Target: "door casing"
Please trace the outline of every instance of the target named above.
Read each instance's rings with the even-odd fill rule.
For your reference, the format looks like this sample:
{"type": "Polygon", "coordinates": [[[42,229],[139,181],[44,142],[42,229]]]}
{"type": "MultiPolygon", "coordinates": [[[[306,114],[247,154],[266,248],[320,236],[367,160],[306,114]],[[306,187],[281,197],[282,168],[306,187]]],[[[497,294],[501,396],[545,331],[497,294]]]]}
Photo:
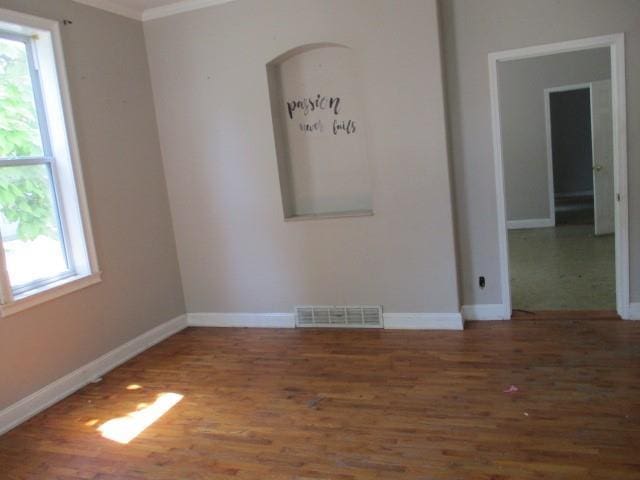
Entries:
{"type": "Polygon", "coordinates": [[[510,319],[512,314],[509,266],[503,155],[499,104],[498,63],[503,62],[606,47],[610,49],[612,93],[614,189],[616,199],[615,206],[615,250],[616,284],[616,312],[624,319],[630,319],[628,205],[626,99],[625,57],[624,48],[624,33],[610,35],[600,36],[490,53],[488,57],[489,69],[491,112],[493,140],[495,180],[498,227],[498,241],[501,278],[502,308],[502,318],[510,319]]]}

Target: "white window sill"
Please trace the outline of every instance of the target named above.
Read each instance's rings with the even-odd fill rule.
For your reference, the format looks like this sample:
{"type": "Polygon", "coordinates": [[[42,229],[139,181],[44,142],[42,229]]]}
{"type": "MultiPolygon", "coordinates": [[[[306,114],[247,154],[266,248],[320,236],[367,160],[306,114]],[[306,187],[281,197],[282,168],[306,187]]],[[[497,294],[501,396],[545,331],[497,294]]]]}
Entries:
{"type": "Polygon", "coordinates": [[[29,292],[22,297],[16,298],[11,303],[0,305],[0,316],[5,317],[19,312],[54,299],[95,284],[101,282],[101,272],[91,274],[71,277],[63,279],[56,283],[48,285],[39,290],[29,292]]]}

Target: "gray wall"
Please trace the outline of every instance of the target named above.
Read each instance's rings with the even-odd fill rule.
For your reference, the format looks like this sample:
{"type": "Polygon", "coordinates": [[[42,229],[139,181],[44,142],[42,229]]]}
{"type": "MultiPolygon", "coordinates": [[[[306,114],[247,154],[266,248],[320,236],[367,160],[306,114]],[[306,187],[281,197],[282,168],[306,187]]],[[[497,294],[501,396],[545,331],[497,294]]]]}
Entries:
{"type": "Polygon", "coordinates": [[[291,312],[295,304],[383,304],[387,312],[459,312],[448,161],[447,157],[439,34],[435,0],[323,0],[239,0],[222,5],[144,23],[165,165],[186,300],[189,312],[291,312]],[[349,46],[360,60],[368,156],[372,171],[374,217],[284,223],[265,66],[269,61],[295,47],[324,41],[349,46]]]}
{"type": "Polygon", "coordinates": [[[0,7],[58,20],[70,19],[74,24],[61,28],[84,175],[99,261],[103,272],[103,282],[6,318],[0,318],[0,409],[18,400],[157,325],[185,312],[156,127],[144,41],[141,23],[65,0],[0,0],[0,7]]]}
{"type": "Polygon", "coordinates": [[[546,130],[544,100],[544,89],[554,87],[584,83],[610,78],[610,60],[609,49],[605,48],[515,61],[500,62],[498,68],[506,203],[508,220],[542,219],[550,217],[546,130]]]}
{"type": "Polygon", "coordinates": [[[562,92],[555,92],[550,95],[550,120],[552,132],[553,181],[555,194],[569,194],[593,192],[593,161],[592,148],[590,94],[589,88],[562,92]]]}
{"type": "Polygon", "coordinates": [[[636,0],[442,0],[447,79],[455,184],[456,213],[462,277],[463,304],[493,304],[501,302],[499,261],[490,106],[488,64],[487,56],[491,52],[593,36],[626,32],[627,100],[628,104],[630,221],[631,301],[640,302],[640,166],[637,161],[640,150],[640,137],[632,134],[640,129],[640,51],[640,3],[636,0]],[[478,275],[487,275],[487,288],[481,291],[475,282],[478,275]]]}

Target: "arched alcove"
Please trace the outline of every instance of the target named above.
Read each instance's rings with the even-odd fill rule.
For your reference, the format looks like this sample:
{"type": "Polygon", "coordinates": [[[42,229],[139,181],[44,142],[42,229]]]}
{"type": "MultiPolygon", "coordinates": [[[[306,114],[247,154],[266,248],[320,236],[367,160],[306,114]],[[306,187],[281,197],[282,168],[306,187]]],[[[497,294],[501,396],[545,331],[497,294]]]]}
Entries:
{"type": "Polygon", "coordinates": [[[366,154],[365,125],[362,104],[362,90],[358,82],[357,62],[353,50],[342,45],[332,44],[314,44],[292,49],[267,64],[274,133],[285,219],[299,219],[332,216],[372,215],[372,196],[369,166],[366,154]]]}

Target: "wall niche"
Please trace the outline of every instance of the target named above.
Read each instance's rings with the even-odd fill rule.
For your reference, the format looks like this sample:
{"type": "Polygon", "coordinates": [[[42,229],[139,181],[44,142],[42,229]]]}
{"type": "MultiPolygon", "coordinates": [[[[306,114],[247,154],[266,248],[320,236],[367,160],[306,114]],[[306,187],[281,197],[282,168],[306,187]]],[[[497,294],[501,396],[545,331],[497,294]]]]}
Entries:
{"type": "Polygon", "coordinates": [[[362,93],[353,50],[344,46],[333,44],[314,44],[294,49],[270,62],[267,67],[275,141],[282,198],[285,219],[290,220],[328,217],[373,215],[370,173],[366,152],[365,125],[362,106],[362,93]]]}

